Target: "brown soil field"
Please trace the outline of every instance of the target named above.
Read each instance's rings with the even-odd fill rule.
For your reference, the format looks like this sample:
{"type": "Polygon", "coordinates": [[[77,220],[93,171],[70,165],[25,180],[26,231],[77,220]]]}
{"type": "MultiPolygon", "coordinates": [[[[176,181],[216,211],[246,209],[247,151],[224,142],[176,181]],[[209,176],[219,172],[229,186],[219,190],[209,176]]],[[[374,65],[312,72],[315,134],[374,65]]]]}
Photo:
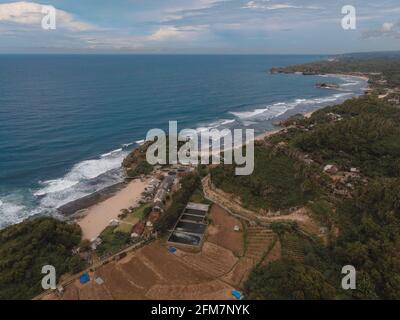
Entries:
{"type": "Polygon", "coordinates": [[[232,290],[241,288],[251,270],[263,255],[272,237],[269,231],[255,227],[248,230],[250,249],[250,256],[244,252],[245,244],[243,225],[239,220],[231,216],[223,209],[213,204],[210,214],[211,224],[208,228],[206,238],[201,249],[195,250],[177,247],[177,252],[171,254],[165,242],[158,240],[129,253],[126,257],[118,261],[113,261],[98,268],[95,272],[90,274],[92,281],[83,285],[77,280],[66,287],[62,296],[58,296],[54,293],[47,296],[43,299],[87,300],[102,299],[131,299],[135,300],[146,299],[187,299],[191,300],[214,299],[226,300],[233,299],[232,290]],[[97,277],[101,277],[105,283],[99,285],[94,281],[97,277]],[[236,224],[242,229],[238,232],[234,231],[236,224]]]}
{"type": "Polygon", "coordinates": [[[207,241],[213,243],[229,250],[233,252],[237,257],[243,256],[244,252],[244,245],[243,238],[244,236],[242,223],[237,219],[231,216],[223,209],[217,205],[212,205],[209,216],[212,221],[211,225],[208,228],[208,234],[207,241]],[[234,231],[234,226],[239,226],[240,231],[234,231]]]}
{"type": "Polygon", "coordinates": [[[251,259],[244,257],[240,259],[240,260],[230,272],[223,277],[223,280],[236,287],[237,287],[241,288],[244,282],[247,278],[250,273],[250,272],[254,265],[254,261],[251,259]]]}
{"type": "Polygon", "coordinates": [[[281,244],[278,238],[275,244],[271,250],[265,258],[262,263],[263,265],[267,265],[272,262],[275,261],[280,260],[282,257],[282,253],[281,244]]]}

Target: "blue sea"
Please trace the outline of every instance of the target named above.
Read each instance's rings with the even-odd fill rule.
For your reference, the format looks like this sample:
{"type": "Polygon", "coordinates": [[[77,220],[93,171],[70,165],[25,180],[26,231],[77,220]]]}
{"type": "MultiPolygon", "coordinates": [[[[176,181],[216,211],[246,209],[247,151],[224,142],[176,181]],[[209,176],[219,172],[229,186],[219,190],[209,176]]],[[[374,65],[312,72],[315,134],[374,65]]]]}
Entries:
{"type": "Polygon", "coordinates": [[[291,75],[273,75],[268,72],[271,67],[302,63],[325,58],[320,56],[220,55],[0,55],[0,228],[15,223],[37,214],[57,214],[57,207],[123,180],[120,165],[125,155],[144,139],[147,131],[153,128],[167,129],[169,120],[177,120],[180,128],[189,128],[201,130],[205,128],[253,128],[258,132],[274,129],[273,123],[296,113],[308,111],[339,102],[360,94],[367,85],[365,81],[352,78],[291,75]],[[340,83],[345,91],[336,91],[316,88],[315,84],[322,81],[340,83]]]}

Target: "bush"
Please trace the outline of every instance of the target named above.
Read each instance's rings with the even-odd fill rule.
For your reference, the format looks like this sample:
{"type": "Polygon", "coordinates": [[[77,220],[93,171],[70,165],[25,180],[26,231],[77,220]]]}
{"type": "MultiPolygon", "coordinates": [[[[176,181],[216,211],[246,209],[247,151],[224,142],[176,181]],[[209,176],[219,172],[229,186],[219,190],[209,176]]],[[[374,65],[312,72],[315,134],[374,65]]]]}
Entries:
{"type": "Polygon", "coordinates": [[[80,258],[80,256],[75,255],[70,259],[68,264],[69,272],[73,274],[75,274],[83,270],[86,266],[86,264],[84,260],[80,258]]]}

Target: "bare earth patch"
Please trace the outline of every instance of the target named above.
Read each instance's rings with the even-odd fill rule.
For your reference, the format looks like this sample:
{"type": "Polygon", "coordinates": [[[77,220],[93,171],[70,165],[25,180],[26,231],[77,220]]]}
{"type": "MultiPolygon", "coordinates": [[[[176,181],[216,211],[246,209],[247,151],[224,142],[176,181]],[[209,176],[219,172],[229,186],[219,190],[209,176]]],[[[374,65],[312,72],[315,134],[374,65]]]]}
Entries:
{"type": "Polygon", "coordinates": [[[241,256],[244,254],[243,231],[243,227],[241,222],[237,219],[231,216],[223,209],[217,205],[213,205],[210,211],[209,217],[211,218],[212,222],[208,229],[208,234],[207,241],[213,243],[229,250],[233,252],[237,256],[241,256]],[[239,227],[241,231],[234,231],[235,226],[239,227]]]}
{"type": "Polygon", "coordinates": [[[196,250],[189,250],[178,247],[177,252],[173,253],[168,251],[168,245],[162,241],[155,241],[130,253],[120,261],[113,261],[98,268],[94,273],[90,273],[91,281],[83,285],[76,280],[66,287],[63,295],[50,294],[43,299],[93,300],[98,299],[130,299],[134,300],[147,299],[187,299],[192,300],[215,299],[225,300],[233,299],[232,290],[241,288],[251,270],[259,260],[267,246],[270,236],[269,232],[263,229],[254,228],[254,234],[250,235],[251,251],[252,257],[247,257],[244,251],[244,234],[242,224],[238,219],[231,216],[223,209],[217,206],[213,206],[210,215],[212,222],[207,238],[201,248],[196,250]],[[93,281],[100,276],[105,283],[99,285],[93,281]],[[240,226],[241,232],[234,231],[234,226],[240,226]]]}

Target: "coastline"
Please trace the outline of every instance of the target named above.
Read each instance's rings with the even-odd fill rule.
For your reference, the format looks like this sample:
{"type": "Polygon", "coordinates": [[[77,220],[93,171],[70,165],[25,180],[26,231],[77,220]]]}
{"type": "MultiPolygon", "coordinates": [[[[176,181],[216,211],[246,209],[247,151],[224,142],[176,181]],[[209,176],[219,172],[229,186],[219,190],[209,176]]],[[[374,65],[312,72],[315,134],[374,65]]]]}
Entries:
{"type": "MultiPolygon", "coordinates": [[[[118,218],[121,209],[125,209],[133,205],[140,197],[140,195],[144,190],[147,183],[143,182],[136,184],[137,179],[127,183],[120,183],[116,191],[114,187],[109,190],[102,190],[99,192],[103,195],[95,200],[89,205],[80,199],[75,201],[84,207],[80,211],[84,211],[84,217],[79,220],[78,223],[84,231],[84,236],[90,239],[94,238],[94,236],[100,234],[102,230],[99,230],[98,224],[105,227],[109,224],[110,220],[118,218]],[[114,210],[109,208],[110,203],[118,208],[114,210]],[[131,197],[126,196],[130,189],[132,192],[131,197]],[[96,224],[93,227],[89,224],[96,224]],[[105,213],[109,210],[110,214],[105,213]]],[[[261,133],[254,137],[254,141],[260,141],[266,138],[280,133],[285,128],[278,128],[274,130],[268,130],[261,133]]],[[[369,79],[367,76],[342,74],[322,74],[319,76],[346,77],[352,77],[368,81],[369,79]]],[[[316,111],[319,109],[301,113],[308,118],[316,111]]],[[[75,210],[75,213],[78,217],[80,214],[79,210],[75,210]]]]}
{"type": "MultiPolygon", "coordinates": [[[[126,180],[121,182],[99,190],[91,194],[68,203],[58,208],[58,210],[65,219],[70,220],[82,219],[80,221],[84,220],[89,213],[92,218],[97,212],[100,217],[99,220],[102,225],[104,225],[103,216],[106,216],[108,220],[107,224],[120,213],[120,209],[126,208],[130,206],[128,201],[121,195],[128,189],[130,184],[126,180]],[[115,201],[115,206],[120,207],[117,211],[113,211],[111,217],[105,214],[101,206],[108,201],[115,201]]],[[[268,137],[279,133],[282,129],[278,127],[278,128],[261,132],[266,129],[260,128],[261,133],[254,137],[255,141],[264,139],[268,137]]],[[[345,74],[337,73],[335,74],[318,74],[317,76],[343,77],[359,79],[366,81],[370,79],[364,75],[345,74]]],[[[311,116],[313,112],[314,112],[324,107],[320,107],[312,111],[298,112],[307,117],[311,116]]],[[[97,219],[92,219],[92,224],[97,224],[97,219]]],[[[333,105],[334,105],[340,102],[334,102],[333,105]]],[[[86,225],[85,229],[89,229],[86,225]]],[[[85,222],[89,220],[89,217],[85,222]]]]}
{"type": "MultiPolygon", "coordinates": [[[[341,73],[335,73],[333,74],[317,74],[316,76],[337,77],[345,77],[359,79],[366,81],[367,81],[367,88],[370,88],[369,79],[369,77],[365,75],[357,75],[341,73]]],[[[255,141],[258,141],[263,140],[268,137],[273,135],[278,134],[284,129],[283,128],[270,131],[266,131],[260,134],[255,137],[255,141]]],[[[310,111],[301,113],[305,118],[310,118],[314,112],[326,107],[322,107],[315,110],[310,111]]],[[[365,93],[363,94],[356,97],[359,97],[365,95],[365,93]]],[[[348,99],[344,100],[347,101],[348,99]]]]}
{"type": "Polygon", "coordinates": [[[323,76],[340,77],[347,77],[359,79],[369,81],[369,77],[365,75],[357,75],[341,73],[336,73],[332,74],[319,74],[317,75],[323,76]]]}
{"type": "Polygon", "coordinates": [[[147,180],[136,179],[129,182],[127,185],[116,192],[107,199],[99,202],[86,209],[83,217],[77,220],[77,224],[82,228],[82,239],[86,239],[91,240],[97,238],[105,228],[109,225],[111,220],[118,219],[122,209],[128,209],[128,208],[136,205],[141,197],[142,192],[144,192],[147,185],[147,180]]]}

